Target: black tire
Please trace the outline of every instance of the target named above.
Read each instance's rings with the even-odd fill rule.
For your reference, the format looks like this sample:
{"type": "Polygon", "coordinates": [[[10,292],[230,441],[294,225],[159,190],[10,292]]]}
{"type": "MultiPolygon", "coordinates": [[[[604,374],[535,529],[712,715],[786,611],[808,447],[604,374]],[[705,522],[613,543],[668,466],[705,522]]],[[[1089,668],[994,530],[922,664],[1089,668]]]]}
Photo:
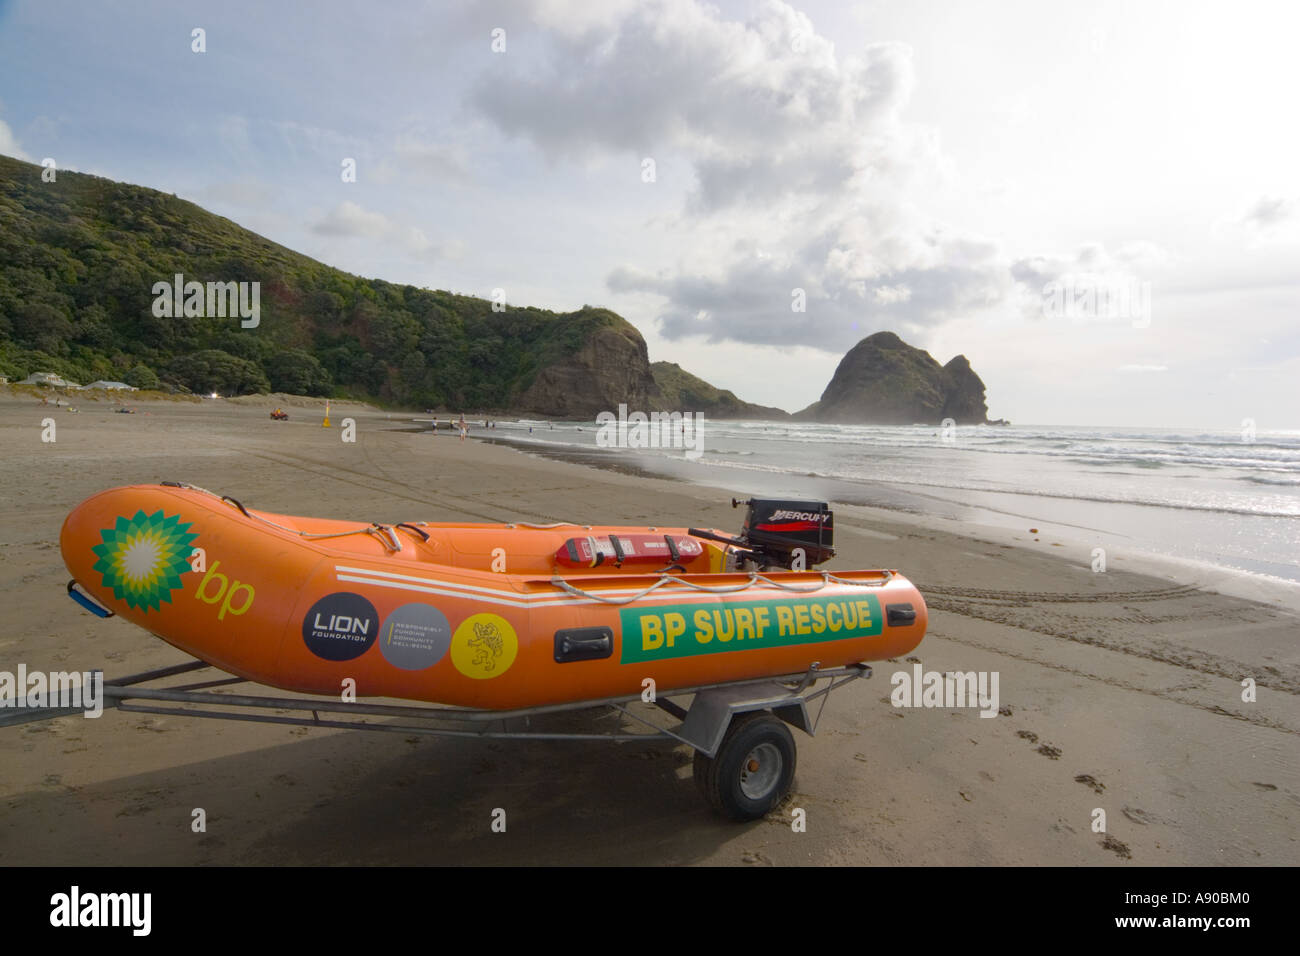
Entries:
{"type": "Polygon", "coordinates": [[[796,745],[787,724],[767,711],[756,711],[738,715],[733,718],[715,757],[710,758],[696,750],[693,768],[695,780],[707,802],[716,810],[734,820],[743,822],[761,818],[785,798],[793,782],[796,764],[796,745]]]}

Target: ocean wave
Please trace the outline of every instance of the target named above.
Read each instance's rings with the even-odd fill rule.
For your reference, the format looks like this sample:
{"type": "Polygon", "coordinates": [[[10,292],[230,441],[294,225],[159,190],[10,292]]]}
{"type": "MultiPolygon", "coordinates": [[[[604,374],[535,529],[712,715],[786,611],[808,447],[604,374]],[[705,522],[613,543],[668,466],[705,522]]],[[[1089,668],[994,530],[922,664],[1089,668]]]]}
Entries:
{"type": "Polygon", "coordinates": [[[1239,480],[1257,484],[1288,487],[1300,487],[1300,476],[1286,477],[1279,477],[1275,478],[1256,475],[1250,475],[1248,476],[1242,476],[1239,480]]]}
{"type": "MultiPolygon", "coordinates": [[[[1082,494],[1053,489],[1021,487],[1017,488],[947,482],[932,482],[895,478],[868,478],[862,475],[834,470],[804,471],[805,465],[788,467],[769,464],[732,461],[708,461],[702,458],[697,464],[730,469],[843,481],[863,485],[884,485],[903,492],[916,488],[983,494],[994,494],[1143,507],[1241,516],[1300,519],[1300,502],[1281,508],[1264,505],[1203,504],[1185,500],[1174,500],[1165,495],[1110,495],[1082,494]]],[[[965,501],[959,503],[978,508],[977,502],[965,501]]]]}

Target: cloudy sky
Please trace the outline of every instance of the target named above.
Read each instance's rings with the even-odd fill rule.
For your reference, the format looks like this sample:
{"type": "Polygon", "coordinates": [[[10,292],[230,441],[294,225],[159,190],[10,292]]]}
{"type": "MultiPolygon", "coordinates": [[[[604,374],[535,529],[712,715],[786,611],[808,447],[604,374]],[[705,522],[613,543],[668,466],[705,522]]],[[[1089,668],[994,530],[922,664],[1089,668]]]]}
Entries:
{"type": "Polygon", "coordinates": [[[1025,423],[1188,425],[1235,430],[1249,416],[1262,428],[1300,428],[1300,129],[1295,119],[1300,8],[1286,3],[1010,0],[857,2],[536,0],[473,3],[49,2],[0,0],[0,152],[175,192],[291,248],[357,274],[487,297],[500,287],[509,302],[565,310],[603,304],[630,319],[646,337],[652,360],[669,359],[748,400],[795,410],[817,399],[843,353],[864,335],[889,328],[944,362],[963,352],[986,382],[991,415],[1025,423]],[[355,183],[340,175],[347,158],[356,161],[355,183]]]}

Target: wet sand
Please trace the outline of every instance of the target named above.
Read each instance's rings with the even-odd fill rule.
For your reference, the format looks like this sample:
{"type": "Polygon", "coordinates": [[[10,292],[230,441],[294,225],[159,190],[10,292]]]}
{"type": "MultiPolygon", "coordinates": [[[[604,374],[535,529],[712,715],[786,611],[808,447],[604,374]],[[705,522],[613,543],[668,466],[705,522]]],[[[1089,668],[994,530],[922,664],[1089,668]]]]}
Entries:
{"type": "MultiPolygon", "coordinates": [[[[1069,553],[1048,535],[955,534],[864,507],[836,507],[836,568],[896,567],[922,588],[931,609],[931,631],[908,661],[878,662],[873,676],[833,695],[814,739],[798,733],[799,767],[791,800],[764,820],[739,826],[714,816],[694,789],[690,750],[655,741],[631,744],[470,741],[228,722],[115,712],[0,728],[0,864],[635,864],[798,865],[802,864],[1267,865],[1300,864],[1300,618],[1280,605],[1251,601],[1121,568],[1093,574],[1086,554],[1069,553]],[[890,675],[919,661],[927,671],[996,671],[1002,712],[989,720],[974,709],[896,709],[889,704],[890,675]],[[791,808],[806,811],[806,833],[791,829],[791,808]],[[1257,702],[1242,702],[1244,677],[1258,684],[1257,702]],[[206,811],[206,833],[190,829],[195,807],[206,811]],[[506,810],[506,832],[491,829],[495,808],[506,810]],[[1094,810],[1105,810],[1106,833],[1093,832],[1094,810]]],[[[747,488],[720,491],[534,458],[503,446],[410,432],[407,417],[335,403],[327,430],[316,407],[293,404],[287,424],[268,420],[274,400],[133,403],[137,415],[113,414],[109,402],[73,397],[76,413],[0,387],[0,590],[8,611],[0,642],[0,670],[104,670],[109,678],[185,661],[186,656],[128,622],[96,619],[68,599],[57,539],[62,518],[82,499],[109,486],[181,479],[269,511],[390,522],[406,520],[523,520],[740,527],[726,498],[747,488]],[[356,421],[357,442],[342,443],[339,428],[348,416],[356,421]],[[56,420],[56,442],[41,442],[46,417],[56,420]]],[[[614,716],[582,711],[558,722],[575,730],[618,727],[614,716]]]]}

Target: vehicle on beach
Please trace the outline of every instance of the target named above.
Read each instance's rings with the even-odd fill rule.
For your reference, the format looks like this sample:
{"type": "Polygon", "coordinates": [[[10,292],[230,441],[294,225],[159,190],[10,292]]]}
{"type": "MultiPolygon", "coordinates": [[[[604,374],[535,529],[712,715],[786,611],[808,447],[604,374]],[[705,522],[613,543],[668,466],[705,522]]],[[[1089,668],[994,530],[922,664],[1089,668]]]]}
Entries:
{"type": "Polygon", "coordinates": [[[869,661],[906,656],[926,633],[926,604],[917,589],[895,570],[812,571],[833,556],[833,514],[823,502],[750,499],[738,538],[710,529],[553,524],[365,523],[270,514],[188,484],[166,482],[107,490],[78,505],[63,525],[59,544],[70,573],[69,594],[95,615],[125,617],[196,658],[192,663],[105,683],[104,697],[123,710],[460,737],[636,740],[658,735],[693,747],[695,778],[709,804],[736,820],[756,819],[773,809],[790,790],[797,761],[791,725],[813,735],[818,719],[807,705],[870,673],[869,661]],[[552,733],[532,722],[553,712],[612,707],[646,732],[603,734],[552,733]],[[162,689],[145,684],[210,665],[235,676],[162,689]],[[320,697],[290,699],[212,691],[243,681],[320,697]],[[358,696],[428,702],[439,706],[396,706],[339,699],[350,687],[358,696]],[[629,705],[639,699],[678,720],[676,727],[660,726],[629,705]]]}

